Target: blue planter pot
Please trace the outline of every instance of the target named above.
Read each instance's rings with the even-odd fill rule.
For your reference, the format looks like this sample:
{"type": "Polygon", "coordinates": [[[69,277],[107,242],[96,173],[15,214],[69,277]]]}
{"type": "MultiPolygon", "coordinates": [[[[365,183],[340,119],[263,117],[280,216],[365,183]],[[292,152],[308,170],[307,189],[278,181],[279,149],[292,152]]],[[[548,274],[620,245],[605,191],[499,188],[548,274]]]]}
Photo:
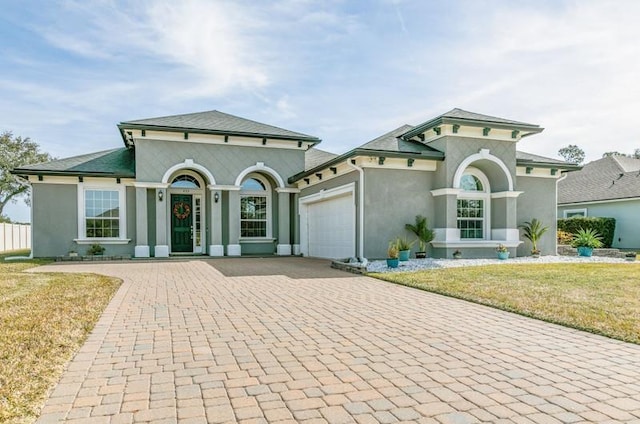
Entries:
{"type": "Polygon", "coordinates": [[[591,257],[592,256],[593,248],[582,246],[576,248],[579,256],[587,257],[591,257]]]}
{"type": "Polygon", "coordinates": [[[503,260],[505,260],[509,258],[510,252],[506,251],[508,252],[497,252],[498,258],[498,259],[503,260]]]}
{"type": "Polygon", "coordinates": [[[386,260],[388,268],[397,268],[399,265],[399,259],[397,258],[387,258],[386,260]]]}
{"type": "Polygon", "coordinates": [[[402,261],[408,261],[410,256],[410,250],[401,250],[403,251],[399,251],[399,260],[402,261]]]}

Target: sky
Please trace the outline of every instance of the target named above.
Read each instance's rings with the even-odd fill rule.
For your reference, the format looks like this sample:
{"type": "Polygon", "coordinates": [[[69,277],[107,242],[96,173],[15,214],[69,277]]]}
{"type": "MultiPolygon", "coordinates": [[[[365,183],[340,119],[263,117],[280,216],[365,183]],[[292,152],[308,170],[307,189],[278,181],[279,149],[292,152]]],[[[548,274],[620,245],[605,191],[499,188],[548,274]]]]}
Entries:
{"type": "MultiPolygon", "coordinates": [[[[44,150],[59,158],[123,146],[116,125],[122,121],[184,113],[217,110],[322,138],[319,148],[340,154],[404,124],[416,125],[455,108],[542,125],[544,132],[519,141],[518,150],[555,158],[559,149],[573,143],[585,150],[587,161],[599,159],[606,150],[631,153],[640,146],[635,126],[640,106],[640,1],[634,0],[413,0],[263,0],[111,0],[89,1],[2,0],[0,19],[0,130],[35,140],[44,150]]],[[[14,220],[29,221],[28,208],[21,202],[4,210],[14,220]]]]}

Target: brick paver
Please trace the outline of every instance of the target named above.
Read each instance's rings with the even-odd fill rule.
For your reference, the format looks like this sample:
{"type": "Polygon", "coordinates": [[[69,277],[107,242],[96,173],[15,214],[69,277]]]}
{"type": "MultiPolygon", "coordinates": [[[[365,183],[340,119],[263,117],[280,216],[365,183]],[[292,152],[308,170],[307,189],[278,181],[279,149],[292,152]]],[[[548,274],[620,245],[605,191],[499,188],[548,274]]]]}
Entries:
{"type": "Polygon", "coordinates": [[[93,272],[117,276],[125,281],[86,342],[51,393],[38,422],[103,423],[175,422],[190,423],[270,422],[287,423],[389,423],[400,422],[449,423],[498,422],[640,422],[640,346],[624,343],[421,291],[328,269],[326,263],[299,258],[192,261],[101,263],[46,266],[38,271],[93,272]]]}

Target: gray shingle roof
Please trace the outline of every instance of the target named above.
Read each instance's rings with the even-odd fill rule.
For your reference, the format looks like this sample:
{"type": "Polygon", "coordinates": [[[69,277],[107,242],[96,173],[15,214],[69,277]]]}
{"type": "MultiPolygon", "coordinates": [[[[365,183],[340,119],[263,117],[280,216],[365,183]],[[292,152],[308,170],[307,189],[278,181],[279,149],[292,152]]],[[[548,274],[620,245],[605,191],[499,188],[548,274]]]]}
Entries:
{"type": "Polygon", "coordinates": [[[268,136],[286,139],[299,140],[305,140],[319,142],[318,138],[308,135],[288,130],[213,110],[209,111],[144,119],[127,121],[120,123],[119,127],[124,128],[131,127],[153,129],[175,129],[228,134],[262,136],[268,136]]]}
{"type": "Polygon", "coordinates": [[[384,151],[410,153],[435,152],[439,152],[439,151],[422,143],[406,140],[399,138],[399,137],[414,127],[410,125],[404,125],[370,141],[358,147],[360,149],[384,151]]]}
{"type": "Polygon", "coordinates": [[[316,167],[337,157],[339,155],[315,148],[309,148],[305,153],[305,171],[316,167]]]}
{"type": "Polygon", "coordinates": [[[441,115],[441,117],[453,118],[467,120],[481,121],[498,123],[514,125],[536,126],[535,124],[531,124],[519,121],[512,120],[476,113],[467,111],[457,108],[451,110],[441,115]]]}
{"type": "Polygon", "coordinates": [[[523,131],[523,136],[543,131],[543,128],[538,125],[481,114],[467,111],[457,108],[455,108],[447,112],[413,127],[400,136],[404,139],[410,139],[418,135],[431,128],[444,124],[455,124],[472,125],[476,126],[485,125],[493,127],[504,128],[523,131]]]}
{"type": "Polygon", "coordinates": [[[122,148],[108,150],[71,157],[38,164],[29,165],[14,169],[11,173],[21,175],[31,174],[44,175],[87,175],[119,177],[135,177],[135,154],[132,149],[122,148]]]}
{"type": "Polygon", "coordinates": [[[558,182],[558,204],[576,203],[620,199],[640,197],[640,159],[613,157],[606,157],[586,164],[580,171],[568,173],[566,178],[558,182]]]}
{"type": "Polygon", "coordinates": [[[573,165],[565,161],[560,160],[537,155],[520,151],[516,151],[516,159],[518,163],[523,163],[530,162],[534,164],[537,163],[552,164],[556,164],[560,166],[568,166],[573,165]]]}

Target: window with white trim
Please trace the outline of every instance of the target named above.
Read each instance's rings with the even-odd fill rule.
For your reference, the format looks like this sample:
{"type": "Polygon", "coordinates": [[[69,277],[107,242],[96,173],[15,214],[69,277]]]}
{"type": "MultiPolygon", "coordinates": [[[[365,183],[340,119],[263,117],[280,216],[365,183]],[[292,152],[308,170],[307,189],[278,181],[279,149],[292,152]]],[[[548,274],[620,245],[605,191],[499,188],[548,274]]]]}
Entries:
{"type": "Polygon", "coordinates": [[[587,209],[585,208],[586,209],[581,209],[565,210],[563,213],[565,218],[582,217],[586,217],[587,215],[587,209]]]}
{"type": "Polygon", "coordinates": [[[243,238],[265,238],[271,236],[270,215],[270,210],[271,188],[267,180],[256,174],[249,174],[242,183],[240,193],[240,236],[243,238]]]}
{"type": "Polygon", "coordinates": [[[79,209],[81,219],[79,237],[82,239],[119,239],[124,238],[125,234],[124,225],[124,190],[121,188],[111,188],[91,187],[91,188],[81,188],[82,201],[80,211],[79,209]]]}
{"type": "Polygon", "coordinates": [[[488,213],[489,197],[488,179],[478,170],[474,168],[469,168],[463,175],[460,181],[460,187],[462,191],[459,193],[457,201],[457,227],[460,231],[460,238],[470,240],[482,240],[487,238],[489,219],[488,213]]]}

